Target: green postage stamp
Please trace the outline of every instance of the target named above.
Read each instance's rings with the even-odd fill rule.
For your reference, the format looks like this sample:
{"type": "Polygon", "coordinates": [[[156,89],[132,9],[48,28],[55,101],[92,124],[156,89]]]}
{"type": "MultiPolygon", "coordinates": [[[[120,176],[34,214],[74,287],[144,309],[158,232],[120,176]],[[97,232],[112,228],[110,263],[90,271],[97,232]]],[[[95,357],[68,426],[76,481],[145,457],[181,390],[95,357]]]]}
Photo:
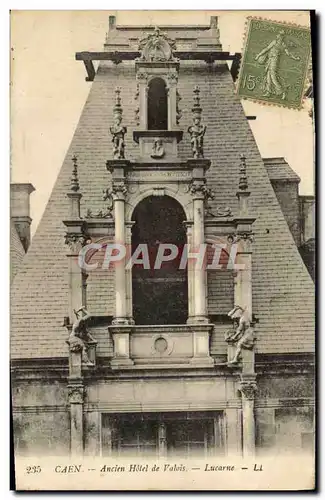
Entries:
{"type": "Polygon", "coordinates": [[[255,18],[248,18],[246,37],[237,89],[239,96],[257,101],[299,109],[302,105],[310,55],[311,41],[309,28],[267,20],[255,18]]]}

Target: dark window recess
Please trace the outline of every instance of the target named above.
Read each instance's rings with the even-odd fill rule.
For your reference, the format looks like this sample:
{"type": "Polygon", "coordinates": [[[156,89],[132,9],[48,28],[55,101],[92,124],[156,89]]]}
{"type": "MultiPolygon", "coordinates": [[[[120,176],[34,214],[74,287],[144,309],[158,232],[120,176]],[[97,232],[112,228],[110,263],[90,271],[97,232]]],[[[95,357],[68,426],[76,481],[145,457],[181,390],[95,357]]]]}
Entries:
{"type": "MultiPolygon", "coordinates": [[[[183,209],[177,201],[167,196],[158,197],[150,196],[139,203],[134,212],[132,218],[135,222],[132,231],[132,253],[141,244],[147,245],[150,264],[150,269],[145,269],[143,265],[134,265],[132,271],[133,301],[133,316],[136,324],[148,325],[153,324],[185,324],[188,316],[188,298],[187,269],[179,269],[180,261],[186,239],[186,232],[183,222],[187,219],[183,209]],[[176,245],[179,254],[172,260],[163,262],[160,269],[154,269],[160,243],[176,245]]],[[[171,253],[166,249],[165,254],[171,253]]]]}
{"type": "Polygon", "coordinates": [[[160,78],[155,78],[149,83],[148,96],[148,130],[168,130],[168,123],[167,116],[168,118],[167,105],[167,91],[165,82],[160,78]]]}
{"type": "Polygon", "coordinates": [[[161,446],[166,446],[167,456],[171,459],[181,459],[195,457],[205,457],[224,454],[222,412],[165,412],[155,413],[102,415],[102,456],[127,457],[159,457],[162,452],[161,446]],[[165,427],[166,440],[164,445],[159,439],[159,426],[165,427]]]}

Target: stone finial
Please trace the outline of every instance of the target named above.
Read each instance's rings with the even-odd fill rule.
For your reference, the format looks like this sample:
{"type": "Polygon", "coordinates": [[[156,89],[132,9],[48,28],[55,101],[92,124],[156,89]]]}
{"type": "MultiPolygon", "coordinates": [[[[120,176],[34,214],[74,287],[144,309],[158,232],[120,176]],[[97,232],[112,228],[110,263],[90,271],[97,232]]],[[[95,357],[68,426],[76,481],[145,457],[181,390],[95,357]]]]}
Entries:
{"type": "Polygon", "coordinates": [[[80,188],[79,184],[78,173],[78,167],[77,158],[75,154],[72,158],[73,166],[71,181],[70,186],[71,191],[76,192],[78,192],[80,188]]]}
{"type": "Polygon", "coordinates": [[[192,109],[193,117],[193,124],[188,128],[188,132],[191,137],[191,141],[193,158],[204,158],[203,147],[203,140],[206,130],[206,126],[201,124],[201,117],[202,109],[200,105],[200,88],[196,85],[194,89],[194,104],[192,109]]]}
{"type": "Polygon", "coordinates": [[[246,168],[246,156],[243,154],[241,154],[240,158],[239,181],[237,193],[238,202],[239,206],[239,212],[241,216],[246,216],[249,212],[249,207],[248,203],[250,195],[250,191],[248,189],[248,182],[246,168]]]}
{"type": "Polygon", "coordinates": [[[195,113],[200,113],[201,115],[202,109],[200,106],[200,89],[198,85],[197,84],[194,88],[193,92],[194,94],[194,105],[192,109],[192,112],[195,113]]]}
{"type": "Polygon", "coordinates": [[[122,115],[123,111],[121,103],[121,88],[116,86],[115,93],[115,103],[113,108],[114,120],[114,124],[110,127],[110,131],[112,135],[113,151],[113,159],[125,159],[124,153],[125,145],[124,141],[124,137],[127,131],[126,127],[122,125],[122,115]]]}
{"type": "Polygon", "coordinates": [[[248,188],[248,183],[246,169],[246,156],[243,154],[241,154],[240,157],[241,162],[240,169],[239,188],[240,191],[246,191],[248,188]]]}

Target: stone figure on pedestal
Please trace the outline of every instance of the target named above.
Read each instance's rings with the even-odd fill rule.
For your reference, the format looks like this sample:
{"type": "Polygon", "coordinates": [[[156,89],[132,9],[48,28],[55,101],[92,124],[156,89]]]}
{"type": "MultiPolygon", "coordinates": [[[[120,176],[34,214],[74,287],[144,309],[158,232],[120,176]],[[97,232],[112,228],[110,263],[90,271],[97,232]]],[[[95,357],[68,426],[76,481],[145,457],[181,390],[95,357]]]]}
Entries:
{"type": "Polygon", "coordinates": [[[234,364],[238,363],[239,359],[242,349],[252,349],[254,345],[254,332],[250,325],[249,313],[246,308],[243,308],[237,305],[228,313],[229,317],[234,320],[237,325],[237,329],[226,332],[225,336],[225,340],[228,342],[236,345],[236,349],[234,357],[228,364],[234,364]]]}
{"type": "Polygon", "coordinates": [[[113,151],[113,159],[125,159],[125,148],[124,137],[127,131],[126,127],[122,125],[122,116],[123,110],[121,104],[121,98],[120,96],[121,90],[118,86],[115,90],[115,104],[113,110],[114,120],[114,124],[110,127],[110,131],[112,135],[113,151]]]}
{"type": "Polygon", "coordinates": [[[194,105],[192,109],[193,117],[193,124],[188,128],[188,132],[191,137],[191,141],[193,158],[204,158],[203,145],[203,141],[206,130],[206,126],[202,125],[201,121],[201,117],[202,109],[200,105],[200,90],[198,86],[195,86],[194,91],[194,105]]]}
{"type": "Polygon", "coordinates": [[[81,352],[82,358],[82,362],[88,366],[94,366],[94,363],[89,360],[87,349],[87,343],[96,341],[87,330],[87,324],[91,316],[83,305],[81,308],[76,311],[74,311],[76,316],[76,320],[73,324],[71,333],[68,340],[69,347],[71,352],[81,352]]]}
{"type": "Polygon", "coordinates": [[[114,118],[114,125],[110,127],[110,131],[112,135],[113,151],[113,159],[125,159],[124,152],[125,148],[124,137],[127,131],[127,128],[121,124],[122,120],[121,114],[116,114],[114,118]]]}
{"type": "Polygon", "coordinates": [[[188,128],[188,132],[191,137],[192,152],[194,158],[204,158],[203,149],[203,139],[206,131],[206,127],[201,124],[201,116],[195,116],[193,120],[193,124],[188,128]]]}

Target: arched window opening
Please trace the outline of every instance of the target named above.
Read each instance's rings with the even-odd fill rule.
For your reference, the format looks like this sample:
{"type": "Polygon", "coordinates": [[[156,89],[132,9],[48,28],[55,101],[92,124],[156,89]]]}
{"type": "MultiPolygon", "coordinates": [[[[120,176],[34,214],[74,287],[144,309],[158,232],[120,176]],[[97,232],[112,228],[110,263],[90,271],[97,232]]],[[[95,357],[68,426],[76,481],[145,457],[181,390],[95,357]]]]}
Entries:
{"type": "MultiPolygon", "coordinates": [[[[140,202],[135,209],[132,218],[135,222],[132,231],[132,254],[141,245],[146,246],[149,263],[149,267],[142,264],[134,265],[132,270],[133,316],[135,323],[144,325],[185,324],[188,316],[188,298],[187,269],[178,269],[186,240],[186,230],[183,223],[186,218],[184,210],[176,200],[167,196],[149,196],[140,202]],[[170,260],[157,265],[157,256],[159,251],[166,255],[172,252],[166,247],[162,247],[161,244],[174,245],[174,257],[170,260]]],[[[144,258],[143,253],[138,258],[144,258]]]]}
{"type": "Polygon", "coordinates": [[[163,79],[159,78],[155,78],[149,82],[148,97],[148,130],[166,130],[168,129],[167,92],[166,85],[163,79]]]}

